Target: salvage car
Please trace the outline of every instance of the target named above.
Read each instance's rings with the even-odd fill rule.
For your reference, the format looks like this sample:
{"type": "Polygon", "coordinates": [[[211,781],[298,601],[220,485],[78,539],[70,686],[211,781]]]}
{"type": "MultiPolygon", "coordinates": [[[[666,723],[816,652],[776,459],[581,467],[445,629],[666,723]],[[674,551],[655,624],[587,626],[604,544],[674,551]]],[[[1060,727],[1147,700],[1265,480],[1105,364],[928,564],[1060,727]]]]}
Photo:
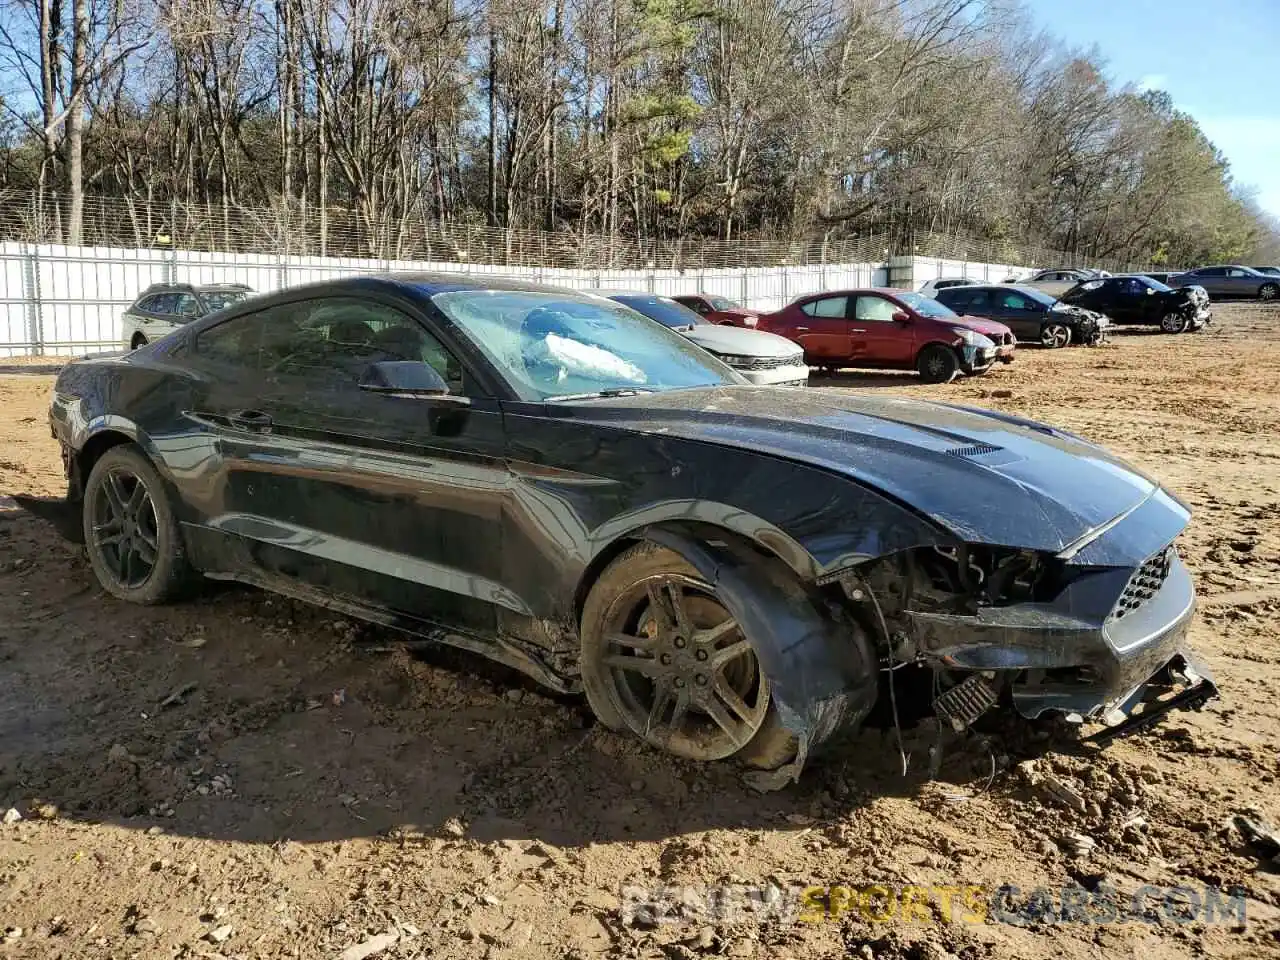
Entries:
{"type": "Polygon", "coordinates": [[[1061,298],[1064,303],[1103,313],[1118,325],[1158,325],[1164,333],[1180,333],[1199,330],[1212,320],[1209,296],[1201,286],[1189,285],[1174,289],[1143,274],[1087,281],[1067,292],[1061,298]]]}
{"type": "Polygon", "coordinates": [[[122,317],[123,341],[131,350],[169,334],[182,325],[245,299],[253,294],[252,288],[243,284],[221,284],[159,283],[145,289],[126,310],[122,317]]]}
{"type": "Polygon", "coordinates": [[[601,292],[601,294],[673,329],[738,371],[750,382],[761,385],[808,386],[809,371],[802,351],[787,339],[763,331],[730,328],[705,322],[694,312],[671,299],[653,294],[636,292],[601,292]]]}
{"type": "Polygon", "coordinates": [[[426,274],[348,278],[280,292],[223,311],[131,353],[71,362],[58,375],[49,412],[93,574],[110,596],[150,605],[177,598],[200,576],[248,583],[500,660],[563,694],[583,693],[600,722],[684,758],[733,759],[792,778],[820,745],[861,724],[887,690],[904,710],[909,673],[930,680],[916,705],[958,731],[994,708],[1100,722],[1096,735],[1114,736],[1215,695],[1213,680],[1187,644],[1195,591],[1176,544],[1190,513],[1156,481],[1076,435],[1003,413],[863,393],[758,388],[677,333],[600,297],[493,277],[426,274]]]}
{"type": "Polygon", "coordinates": [[[1041,270],[1026,279],[1019,281],[1021,285],[1034,287],[1055,296],[1059,296],[1077,284],[1088,280],[1097,279],[1101,272],[1082,268],[1064,269],[1041,270]]]}
{"type": "Polygon", "coordinates": [[[1037,343],[1049,350],[1074,344],[1097,345],[1105,340],[1111,324],[1106,316],[1095,311],[1063,303],[1050,295],[1031,287],[1001,285],[957,287],[940,291],[935,299],[960,314],[986,318],[1005,323],[1020,341],[1037,343]]]}
{"type": "Polygon", "coordinates": [[[705,293],[673,295],[670,299],[692,310],[709,323],[753,328],[757,327],[760,311],[753,310],[722,296],[705,293]]]}
{"type": "Polygon", "coordinates": [[[922,296],[935,297],[938,291],[955,287],[979,284],[981,281],[960,277],[962,278],[934,278],[925,282],[918,291],[922,296]]]}
{"type": "Polygon", "coordinates": [[[1202,267],[1177,275],[1170,283],[1175,286],[1186,285],[1200,286],[1212,296],[1220,299],[1235,298],[1253,298],[1270,301],[1280,298],[1280,278],[1256,270],[1251,267],[1236,265],[1202,267]]]}
{"type": "Polygon", "coordinates": [[[802,345],[806,362],[830,373],[842,367],[916,370],[926,383],[947,383],[959,375],[985,374],[997,362],[1011,362],[1016,341],[1009,328],[997,322],[970,317],[960,317],[936,300],[911,292],[884,287],[814,294],[801,297],[782,310],[762,317],[759,326],[802,345]]]}

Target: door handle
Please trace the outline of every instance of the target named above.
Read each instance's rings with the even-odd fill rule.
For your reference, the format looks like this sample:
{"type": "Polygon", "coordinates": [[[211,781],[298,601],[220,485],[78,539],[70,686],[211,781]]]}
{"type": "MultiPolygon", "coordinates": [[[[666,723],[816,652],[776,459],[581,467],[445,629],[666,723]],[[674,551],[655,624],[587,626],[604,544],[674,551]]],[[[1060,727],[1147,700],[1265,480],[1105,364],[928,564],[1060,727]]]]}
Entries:
{"type": "Polygon", "coordinates": [[[806,326],[798,326],[793,329],[797,332],[808,332],[809,328],[806,326]]]}
{"type": "Polygon", "coordinates": [[[269,432],[273,423],[272,419],[268,414],[255,410],[242,410],[230,414],[228,418],[231,425],[243,429],[258,432],[269,432]]]}
{"type": "Polygon", "coordinates": [[[865,328],[852,328],[851,331],[853,333],[863,333],[867,332],[865,328]]]}

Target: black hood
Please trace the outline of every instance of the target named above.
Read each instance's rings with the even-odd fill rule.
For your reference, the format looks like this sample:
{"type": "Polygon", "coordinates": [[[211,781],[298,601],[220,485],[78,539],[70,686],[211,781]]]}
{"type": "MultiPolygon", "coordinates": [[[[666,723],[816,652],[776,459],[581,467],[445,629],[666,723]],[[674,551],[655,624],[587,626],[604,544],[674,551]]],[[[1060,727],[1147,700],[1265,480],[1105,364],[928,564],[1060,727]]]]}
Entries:
{"type": "Polygon", "coordinates": [[[817,466],[849,477],[914,508],[962,539],[1057,553],[1141,505],[1160,489],[1153,480],[1100,448],[1070,434],[1027,421],[980,410],[928,402],[833,391],[735,386],[682,390],[547,407],[552,415],[737,447],[817,466]]]}

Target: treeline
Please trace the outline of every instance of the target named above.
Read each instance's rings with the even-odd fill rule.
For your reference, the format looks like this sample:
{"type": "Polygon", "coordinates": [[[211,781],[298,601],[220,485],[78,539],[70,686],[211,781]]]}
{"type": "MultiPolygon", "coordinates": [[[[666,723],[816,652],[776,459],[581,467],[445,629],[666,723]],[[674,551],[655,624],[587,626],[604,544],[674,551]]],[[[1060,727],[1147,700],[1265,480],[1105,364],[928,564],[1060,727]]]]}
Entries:
{"type": "Polygon", "coordinates": [[[68,200],[59,228],[67,242],[79,242],[85,195],[290,210],[339,211],[376,237],[397,220],[425,219],[661,240],[676,237],[833,239],[885,233],[901,244],[916,232],[973,236],[1060,250],[1085,258],[1180,264],[1274,256],[1278,230],[1232,183],[1227,163],[1196,124],[1162,93],[1114,87],[1096,55],[1071,49],[1032,28],[1020,9],[980,0],[0,0],[0,187],[54,191],[68,200]]]}

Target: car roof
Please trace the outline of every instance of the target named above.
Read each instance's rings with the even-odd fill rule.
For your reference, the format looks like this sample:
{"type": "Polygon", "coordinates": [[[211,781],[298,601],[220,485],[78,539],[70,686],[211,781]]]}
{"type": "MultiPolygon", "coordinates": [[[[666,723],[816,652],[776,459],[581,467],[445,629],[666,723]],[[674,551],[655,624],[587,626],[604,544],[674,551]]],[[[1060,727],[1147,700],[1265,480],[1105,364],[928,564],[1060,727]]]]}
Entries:
{"type": "Polygon", "coordinates": [[[884,287],[864,287],[835,290],[820,291],[801,295],[791,302],[796,303],[816,298],[834,297],[867,294],[880,294],[894,296],[900,296],[904,294],[916,292],[904,288],[884,287]]]}
{"type": "Polygon", "coordinates": [[[231,291],[241,291],[252,292],[252,288],[245,284],[239,283],[202,283],[194,284],[187,282],[163,282],[149,285],[140,296],[163,292],[178,292],[231,291]]]}

